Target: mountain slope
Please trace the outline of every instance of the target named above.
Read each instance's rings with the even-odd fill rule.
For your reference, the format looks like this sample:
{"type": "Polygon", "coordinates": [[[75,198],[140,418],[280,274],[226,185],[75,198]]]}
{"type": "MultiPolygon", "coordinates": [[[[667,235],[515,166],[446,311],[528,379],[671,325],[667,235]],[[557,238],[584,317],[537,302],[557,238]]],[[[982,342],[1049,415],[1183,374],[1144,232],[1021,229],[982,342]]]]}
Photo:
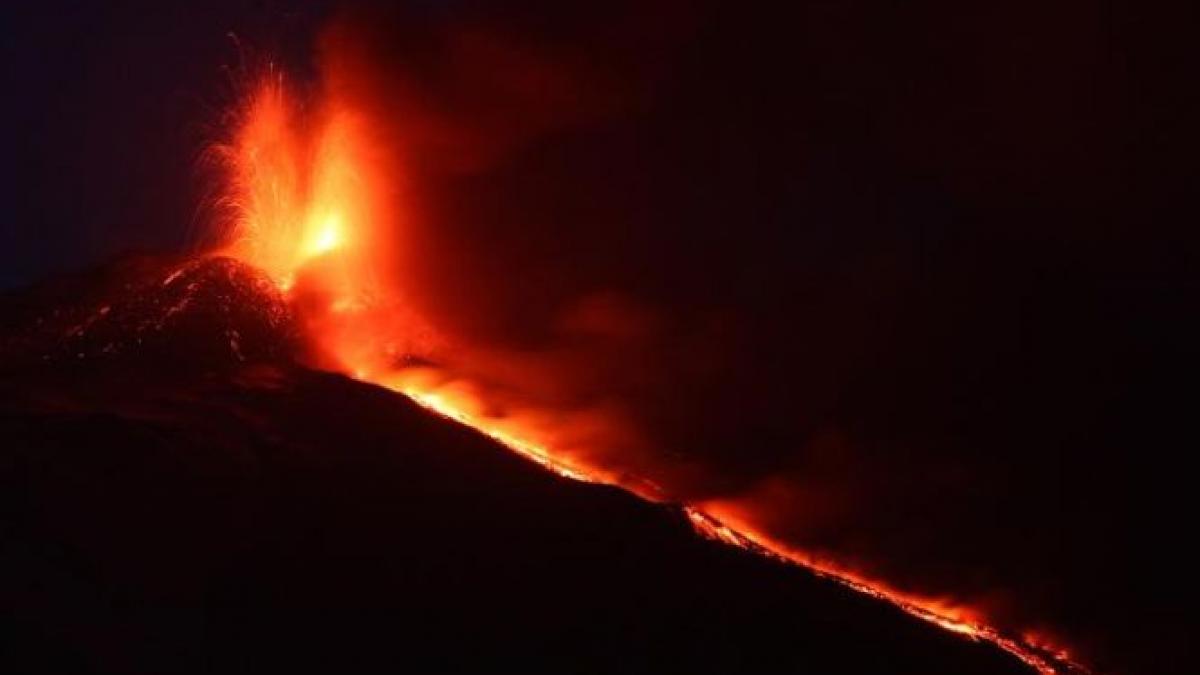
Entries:
{"type": "Polygon", "coordinates": [[[227,673],[500,670],[543,667],[572,672],[1022,672],[1023,665],[990,645],[969,642],[798,569],[697,537],[677,508],[647,503],[615,488],[565,481],[482,436],[381,388],[298,367],[290,359],[294,333],[278,296],[250,270],[219,259],[197,262],[129,259],[99,272],[45,285],[0,301],[8,322],[0,342],[0,606],[4,607],[0,667],[5,672],[227,673]]]}

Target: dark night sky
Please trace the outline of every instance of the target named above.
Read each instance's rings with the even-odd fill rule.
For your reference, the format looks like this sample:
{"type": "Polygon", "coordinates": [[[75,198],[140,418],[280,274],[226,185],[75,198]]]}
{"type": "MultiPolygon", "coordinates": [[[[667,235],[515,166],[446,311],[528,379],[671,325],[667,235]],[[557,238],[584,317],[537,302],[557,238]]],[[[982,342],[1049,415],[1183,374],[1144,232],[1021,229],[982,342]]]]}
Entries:
{"type": "MultiPolygon", "coordinates": [[[[1180,671],[1189,627],[1170,581],[1193,573],[1178,548],[1192,482],[1183,466],[1196,441],[1187,360],[1196,343],[1185,327],[1195,310],[1194,236],[1183,207],[1189,197],[1181,104],[1192,84],[1174,19],[1080,0],[1066,3],[799,3],[778,17],[718,5],[637,13],[616,6],[584,11],[540,3],[417,3],[403,12],[371,10],[353,16],[383,92],[398,71],[416,79],[419,113],[449,117],[460,127],[516,140],[502,147],[470,147],[482,158],[465,169],[446,160],[461,145],[418,147],[426,244],[439,253],[418,273],[438,286],[446,324],[497,344],[527,349],[545,345],[540,330],[573,298],[601,287],[654,312],[665,336],[659,343],[597,358],[646,366],[651,375],[610,385],[644,414],[640,421],[660,443],[703,463],[708,473],[688,489],[702,496],[738,492],[783,475],[824,496],[814,517],[812,503],[763,499],[789,537],[867,558],[888,576],[914,585],[950,575],[971,595],[995,591],[998,612],[1021,623],[1041,620],[1102,661],[1130,671],[1180,671]],[[583,114],[565,104],[541,122],[527,122],[528,100],[474,93],[472,75],[443,64],[432,34],[459,21],[487,28],[548,60],[582,68],[591,102],[583,114]]],[[[195,162],[232,93],[224,67],[238,62],[230,30],[304,74],[308,44],[327,7],[281,3],[172,7],[4,10],[1,127],[4,131],[0,288],[96,263],[129,248],[175,249],[191,242],[202,187],[195,162]]],[[[381,110],[409,110],[383,93],[381,110]]]]}
{"type": "Polygon", "coordinates": [[[197,179],[197,159],[205,144],[213,141],[220,114],[235,94],[227,70],[238,66],[239,52],[229,34],[236,33],[242,42],[286,59],[297,46],[305,48],[324,3],[117,3],[53,2],[5,6],[3,13],[3,56],[0,73],[6,103],[0,111],[0,126],[5,134],[2,195],[7,212],[0,234],[4,260],[0,288],[26,284],[55,271],[79,269],[131,248],[159,250],[179,248],[192,240],[191,223],[196,219],[202,184],[197,179]]]}

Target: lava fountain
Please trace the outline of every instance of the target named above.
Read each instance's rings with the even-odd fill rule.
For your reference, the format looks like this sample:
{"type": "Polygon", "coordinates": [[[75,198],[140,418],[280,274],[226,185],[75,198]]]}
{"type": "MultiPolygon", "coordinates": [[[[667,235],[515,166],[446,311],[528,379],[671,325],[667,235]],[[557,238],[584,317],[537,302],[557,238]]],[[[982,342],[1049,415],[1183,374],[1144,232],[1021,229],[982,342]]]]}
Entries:
{"type": "MultiPolygon", "coordinates": [[[[231,135],[213,149],[225,176],[223,194],[217,204],[225,243],[219,252],[260,268],[270,275],[290,300],[306,334],[311,365],[393,389],[431,411],[475,429],[565,478],[619,485],[648,499],[678,503],[652,476],[634,476],[590,458],[587,448],[613,432],[607,418],[592,411],[564,411],[538,405],[537,401],[498,395],[490,384],[455,369],[442,336],[409,305],[388,254],[402,246],[407,213],[397,212],[405,200],[405,174],[392,157],[383,155],[367,115],[339,96],[335,86],[310,96],[298,96],[279,73],[271,69],[254,83],[232,117],[231,135]]],[[[859,592],[890,603],[913,616],[971,639],[991,642],[1043,673],[1086,671],[1065,650],[1034,634],[1014,635],[991,626],[981,612],[938,599],[917,596],[855,572],[854,567],[803,552],[764,533],[729,504],[713,501],[680,505],[699,534],[718,541],[795,564],[859,592]]]]}

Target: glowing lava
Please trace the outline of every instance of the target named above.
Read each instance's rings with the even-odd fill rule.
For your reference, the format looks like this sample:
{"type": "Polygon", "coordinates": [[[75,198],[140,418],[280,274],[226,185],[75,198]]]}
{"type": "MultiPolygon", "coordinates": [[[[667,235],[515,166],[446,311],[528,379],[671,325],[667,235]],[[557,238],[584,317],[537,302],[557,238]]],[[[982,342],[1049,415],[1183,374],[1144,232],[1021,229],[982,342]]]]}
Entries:
{"type": "MultiPolygon", "coordinates": [[[[428,328],[404,309],[400,291],[384,282],[392,226],[401,221],[388,211],[395,200],[394,184],[400,180],[373,157],[374,144],[359,113],[327,93],[321,107],[305,111],[295,104],[279,76],[271,74],[260,82],[239,112],[234,137],[216,149],[228,176],[223,206],[229,243],[223,253],[263,269],[290,295],[309,332],[317,364],[392,389],[434,412],[473,428],[563,477],[581,481],[618,484],[645,497],[662,499],[661,491],[650,481],[633,479],[580,459],[570,446],[578,419],[550,411],[496,412],[487,404],[485,388],[414,355],[405,345],[428,328]]],[[[992,642],[1043,673],[1086,672],[1067,652],[1031,635],[1015,637],[989,626],[975,613],[938,600],[905,593],[828,561],[795,550],[736,519],[736,514],[715,503],[682,506],[697,532],[718,541],[795,564],[858,592],[889,602],[909,614],[971,639],[992,642]]]]}
{"type": "Polygon", "coordinates": [[[386,207],[376,198],[378,190],[368,172],[372,166],[370,144],[359,115],[332,100],[312,111],[299,108],[280,75],[273,73],[261,79],[235,115],[237,131],[227,142],[213,148],[226,176],[226,187],[218,203],[227,239],[226,254],[261,268],[288,289],[302,273],[320,275],[317,285],[336,300],[346,301],[367,292],[375,281],[367,270],[374,264],[372,251],[366,247],[368,237],[377,244],[383,235],[369,227],[386,207]],[[313,265],[315,260],[336,255],[336,265],[313,265]],[[361,273],[345,274],[346,266],[361,266],[361,273]]]}
{"type": "Polygon", "coordinates": [[[403,394],[422,406],[438,414],[473,428],[531,460],[564,477],[583,482],[607,482],[556,459],[548,449],[525,439],[478,415],[468,412],[469,405],[464,401],[458,402],[437,391],[408,383],[404,380],[385,380],[376,382],[403,394]]]}
{"type": "Polygon", "coordinates": [[[735,527],[694,505],[684,505],[684,511],[697,532],[706,537],[759,554],[803,567],[822,577],[830,579],[854,591],[888,602],[915,617],[971,639],[988,641],[1012,654],[1039,672],[1048,675],[1059,673],[1087,673],[1087,669],[1072,659],[1068,651],[1050,644],[1035,635],[1026,635],[1019,639],[1007,635],[988,625],[973,612],[935,599],[921,597],[899,591],[880,581],[863,577],[832,562],[807,555],[756,531],[751,526],[740,523],[735,527]]]}

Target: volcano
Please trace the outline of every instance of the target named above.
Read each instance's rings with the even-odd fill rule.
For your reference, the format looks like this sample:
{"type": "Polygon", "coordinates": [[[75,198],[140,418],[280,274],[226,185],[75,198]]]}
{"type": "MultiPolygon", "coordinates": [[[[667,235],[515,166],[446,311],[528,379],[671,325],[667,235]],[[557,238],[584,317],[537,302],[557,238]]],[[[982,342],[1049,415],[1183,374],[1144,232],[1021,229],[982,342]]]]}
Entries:
{"type": "Polygon", "coordinates": [[[56,280],[3,297],[4,330],[0,387],[0,479],[6,672],[360,672],[400,668],[498,670],[514,667],[562,668],[574,672],[723,672],[767,669],[800,672],[1027,672],[1026,665],[988,643],[966,640],[786,564],[695,536],[677,507],[646,502],[616,488],[565,480],[512,453],[488,437],[385,389],[299,366],[293,322],[277,291],[252,268],[222,257],[193,260],[131,257],[89,273],[56,280]]]}
{"type": "Polygon", "coordinates": [[[775,8],[709,2],[459,3],[288,0],[268,3],[10,3],[3,21],[6,152],[0,274],[0,573],[0,672],[131,672],[449,670],[918,672],[1185,673],[1194,671],[1191,529],[1196,283],[1190,71],[1185,17],[1097,3],[784,3],[775,8]]]}

